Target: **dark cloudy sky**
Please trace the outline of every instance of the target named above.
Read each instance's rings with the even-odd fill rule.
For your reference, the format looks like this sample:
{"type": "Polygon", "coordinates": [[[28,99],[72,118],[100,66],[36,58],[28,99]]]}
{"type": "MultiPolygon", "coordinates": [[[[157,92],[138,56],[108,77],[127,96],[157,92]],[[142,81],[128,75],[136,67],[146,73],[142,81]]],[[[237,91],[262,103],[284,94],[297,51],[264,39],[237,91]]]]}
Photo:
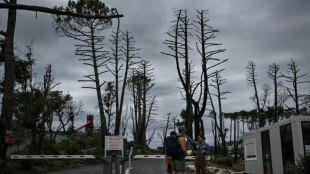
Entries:
{"type": "MultiPolygon", "coordinates": [[[[119,13],[125,15],[121,20],[121,31],[129,30],[135,38],[137,48],[141,48],[140,55],[143,59],[150,61],[154,70],[154,77],[156,85],[153,89],[152,93],[157,96],[158,104],[158,111],[155,120],[160,120],[168,113],[179,115],[180,111],[185,107],[185,103],[181,99],[174,60],[170,57],[164,55],[159,52],[167,51],[167,47],[162,42],[167,38],[164,33],[168,31],[175,17],[173,11],[181,9],[186,9],[191,20],[195,18],[196,10],[209,10],[210,25],[220,30],[216,40],[223,44],[221,48],[228,50],[217,57],[221,58],[228,58],[229,62],[221,66],[226,69],[222,76],[228,81],[222,88],[233,93],[226,95],[227,99],[223,101],[223,112],[232,112],[253,109],[253,103],[248,99],[254,92],[252,88],[247,85],[245,68],[250,60],[255,62],[257,67],[259,94],[263,93],[261,89],[264,83],[271,84],[271,80],[267,76],[268,65],[275,63],[279,64],[281,72],[286,73],[291,58],[299,65],[302,73],[309,73],[305,79],[310,80],[310,1],[306,0],[198,0],[106,0],[105,3],[111,8],[116,7],[119,13]]],[[[15,42],[20,48],[34,39],[34,57],[37,61],[35,67],[39,80],[42,76],[46,65],[51,64],[56,82],[61,82],[58,90],[68,91],[73,95],[74,99],[83,101],[85,114],[91,113],[98,116],[98,110],[96,110],[96,96],[94,91],[87,89],[82,89],[83,83],[78,82],[88,71],[74,54],[74,44],[78,43],[68,38],[55,37],[51,25],[52,20],[51,15],[38,13],[37,18],[35,12],[23,11],[18,12],[15,42]]],[[[19,0],[18,3],[37,5],[48,7],[66,5],[67,1],[63,0],[52,1],[40,0],[19,0]]],[[[6,30],[7,10],[0,9],[0,30],[6,30]]],[[[300,93],[310,93],[309,84],[300,86],[300,93]]],[[[210,121],[206,121],[206,133],[211,137],[210,121]]],[[[195,49],[190,53],[199,67],[199,59],[195,60],[197,53],[195,49]]],[[[157,146],[160,141],[156,138],[152,146],[157,146]]],[[[108,38],[112,30],[107,30],[105,34],[108,38]]],[[[190,44],[195,44],[195,38],[193,37],[190,44]]],[[[154,123],[153,127],[159,127],[159,123],[154,123]]],[[[208,142],[213,145],[213,139],[208,142]]]]}

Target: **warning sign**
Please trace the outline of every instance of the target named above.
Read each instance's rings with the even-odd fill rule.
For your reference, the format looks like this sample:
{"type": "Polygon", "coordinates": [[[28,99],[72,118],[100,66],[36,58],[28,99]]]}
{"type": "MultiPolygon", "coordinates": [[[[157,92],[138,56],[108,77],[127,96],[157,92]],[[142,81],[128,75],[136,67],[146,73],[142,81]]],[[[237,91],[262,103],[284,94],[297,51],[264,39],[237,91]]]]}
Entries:
{"type": "Polygon", "coordinates": [[[123,137],[121,136],[105,136],[105,149],[108,150],[123,150],[123,137]]]}

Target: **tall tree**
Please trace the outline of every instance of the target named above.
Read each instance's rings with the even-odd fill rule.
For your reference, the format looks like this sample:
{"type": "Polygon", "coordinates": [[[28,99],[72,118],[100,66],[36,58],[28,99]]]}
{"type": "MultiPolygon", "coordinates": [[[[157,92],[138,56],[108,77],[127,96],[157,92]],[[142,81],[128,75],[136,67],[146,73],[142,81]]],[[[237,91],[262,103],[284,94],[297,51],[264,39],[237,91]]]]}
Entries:
{"type": "Polygon", "coordinates": [[[128,76],[130,68],[137,63],[136,59],[140,58],[137,51],[141,50],[134,47],[135,40],[133,36],[127,31],[121,35],[119,29],[119,21],[118,23],[117,30],[112,36],[111,41],[115,47],[114,48],[110,48],[112,53],[112,57],[110,61],[110,65],[108,65],[113,67],[107,69],[111,72],[115,79],[114,81],[115,83],[115,125],[114,134],[119,136],[120,131],[122,115],[123,106],[128,76]],[[122,40],[125,43],[122,45],[120,45],[122,40]]]}
{"type": "MultiPolygon", "coordinates": [[[[223,111],[222,110],[222,100],[226,98],[222,97],[226,94],[231,93],[228,91],[223,91],[221,90],[221,86],[227,82],[226,79],[223,79],[219,71],[216,71],[215,74],[214,79],[211,80],[214,84],[211,85],[216,89],[217,92],[214,95],[217,97],[218,105],[219,124],[217,124],[217,121],[215,121],[216,125],[215,123],[216,128],[219,132],[222,144],[223,154],[225,156],[227,155],[226,138],[227,129],[225,128],[223,111]]],[[[216,119],[216,117],[214,118],[216,119]]]]}
{"type": "Polygon", "coordinates": [[[172,129],[174,128],[174,124],[173,124],[176,117],[175,116],[171,116],[171,113],[168,113],[167,116],[163,116],[164,120],[162,120],[162,134],[158,133],[158,136],[159,138],[162,142],[162,153],[164,153],[165,147],[165,137],[167,136],[168,130],[168,129],[172,129]]]}
{"type": "Polygon", "coordinates": [[[228,59],[222,60],[214,56],[225,51],[225,49],[218,48],[223,44],[219,43],[215,43],[211,40],[215,38],[217,33],[219,33],[219,30],[215,29],[209,25],[209,19],[207,18],[208,12],[207,10],[197,11],[197,21],[194,20],[195,25],[194,25],[197,35],[198,42],[196,42],[196,47],[201,57],[201,76],[200,80],[193,88],[193,94],[197,92],[198,94],[198,99],[190,99],[194,107],[195,119],[195,136],[197,139],[199,134],[204,134],[204,129],[203,124],[200,125],[200,129],[197,130],[198,125],[197,122],[202,122],[202,117],[205,113],[208,96],[209,86],[209,79],[216,74],[224,69],[219,70],[214,72],[210,72],[211,69],[227,61],[228,59]],[[197,91],[197,89],[201,89],[197,91]]]}
{"type": "Polygon", "coordinates": [[[172,57],[175,59],[178,76],[179,80],[181,81],[182,87],[185,93],[186,109],[186,117],[184,118],[185,124],[186,129],[187,127],[187,134],[192,137],[192,128],[193,112],[191,102],[191,94],[192,94],[190,85],[190,80],[191,74],[189,58],[189,45],[188,36],[191,35],[188,29],[190,24],[188,19],[186,10],[179,10],[175,12],[176,20],[171,22],[175,23],[167,33],[167,35],[171,38],[164,41],[168,48],[172,50],[173,53],[167,53],[163,52],[161,53],[172,57]],[[184,66],[182,69],[182,60],[184,66]]]}
{"type": "Polygon", "coordinates": [[[283,82],[279,80],[280,76],[280,71],[279,73],[280,68],[279,64],[274,63],[270,65],[269,64],[269,69],[267,73],[269,78],[273,81],[274,93],[274,111],[273,118],[274,122],[278,122],[279,118],[278,111],[278,104],[279,106],[278,100],[279,86],[280,88],[283,84],[283,82]]]}
{"type": "Polygon", "coordinates": [[[148,61],[142,61],[137,69],[133,69],[131,76],[128,80],[128,87],[131,92],[133,103],[133,107],[131,116],[133,123],[133,127],[132,131],[133,131],[134,142],[143,145],[147,145],[146,134],[147,128],[152,121],[152,116],[156,110],[156,96],[152,96],[150,92],[151,88],[155,85],[153,77],[152,70],[151,66],[148,61]]]}
{"type": "Polygon", "coordinates": [[[249,61],[248,64],[247,68],[246,66],[247,74],[246,72],[247,77],[247,81],[249,86],[253,86],[254,90],[254,95],[250,98],[255,102],[257,111],[257,116],[259,120],[259,127],[263,127],[265,124],[265,119],[262,117],[261,110],[260,102],[257,87],[257,78],[256,65],[253,61],[249,61]]]}
{"type": "Polygon", "coordinates": [[[293,100],[295,104],[295,113],[296,115],[300,115],[300,110],[299,108],[300,104],[299,102],[300,98],[304,96],[304,95],[299,94],[298,88],[299,86],[297,85],[304,83],[310,83],[310,81],[301,80],[301,78],[305,77],[307,74],[308,73],[300,74],[300,70],[302,69],[299,69],[297,64],[291,58],[291,63],[288,64],[289,68],[288,67],[287,75],[283,74],[281,74],[281,78],[282,76],[285,80],[287,82],[292,84],[292,88],[285,86],[286,89],[289,94],[289,95],[293,100]]]}
{"type": "Polygon", "coordinates": [[[262,88],[263,92],[260,98],[261,104],[261,110],[264,111],[268,106],[270,102],[269,99],[271,93],[271,89],[270,85],[266,84],[264,84],[262,88]]]}
{"type": "MultiPolygon", "coordinates": [[[[95,89],[97,95],[97,99],[99,110],[100,120],[101,126],[102,142],[102,150],[104,147],[104,136],[107,135],[107,124],[105,116],[102,95],[101,90],[104,83],[102,76],[106,70],[100,68],[105,67],[107,62],[109,61],[108,52],[104,50],[104,46],[103,42],[105,37],[102,35],[102,31],[108,28],[112,25],[111,19],[90,19],[86,18],[82,19],[77,17],[67,16],[54,15],[53,17],[54,21],[53,26],[54,24],[55,31],[58,36],[66,36],[72,38],[81,42],[82,44],[76,46],[75,54],[81,56],[80,61],[84,62],[83,64],[92,67],[93,74],[83,75],[86,80],[78,80],[84,82],[89,82],[95,85],[93,86],[84,86],[83,88],[95,89]]],[[[67,7],[67,10],[73,13],[77,13],[86,15],[103,16],[107,16],[110,12],[109,8],[102,2],[98,0],[91,0],[87,1],[83,0],[78,0],[77,2],[69,0],[67,7]]]]}
{"type": "Polygon", "coordinates": [[[189,52],[191,49],[189,45],[189,38],[191,35],[191,29],[192,25],[188,18],[186,10],[180,10],[176,12],[177,19],[169,32],[167,33],[171,40],[165,40],[164,44],[166,44],[173,52],[172,54],[163,52],[163,54],[174,57],[176,61],[176,66],[179,80],[181,81],[182,87],[185,93],[184,97],[186,101],[186,113],[188,114],[185,123],[190,136],[192,135],[192,127],[190,119],[194,117],[195,131],[195,137],[197,138],[199,134],[204,134],[204,130],[202,118],[206,109],[207,99],[209,87],[208,86],[208,79],[214,74],[209,72],[211,68],[213,68],[227,61],[227,59],[223,60],[213,57],[217,54],[226,51],[219,48],[220,43],[213,43],[210,39],[214,39],[219,31],[215,29],[208,24],[209,19],[207,18],[208,10],[197,11],[197,20],[194,20],[195,25],[193,25],[197,35],[196,48],[201,57],[201,68],[199,72],[201,72],[199,81],[195,81],[195,76],[193,75],[194,67],[190,61],[189,52]],[[183,60],[184,66],[180,65],[183,60]]]}
{"type": "Polygon", "coordinates": [[[51,91],[60,83],[54,83],[54,79],[52,76],[52,70],[50,65],[46,67],[46,72],[43,78],[43,82],[31,80],[36,78],[31,73],[31,76],[27,81],[28,86],[24,87],[22,86],[21,90],[18,90],[15,95],[15,105],[14,109],[16,118],[22,121],[25,127],[30,128],[32,136],[31,143],[31,153],[40,154],[43,140],[47,132],[46,124],[52,124],[50,119],[58,108],[59,104],[64,101],[58,99],[62,92],[58,91],[51,91]]]}

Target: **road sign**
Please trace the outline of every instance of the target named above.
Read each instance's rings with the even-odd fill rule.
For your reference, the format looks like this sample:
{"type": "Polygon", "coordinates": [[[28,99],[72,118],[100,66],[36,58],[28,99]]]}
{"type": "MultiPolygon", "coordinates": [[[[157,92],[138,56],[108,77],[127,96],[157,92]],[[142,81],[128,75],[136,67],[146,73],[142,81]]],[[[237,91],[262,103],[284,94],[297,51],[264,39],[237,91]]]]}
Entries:
{"type": "Polygon", "coordinates": [[[122,157],[123,155],[123,137],[121,136],[105,136],[105,157],[106,155],[106,151],[109,150],[121,150],[122,152],[122,157]]]}
{"type": "Polygon", "coordinates": [[[121,136],[105,136],[105,146],[106,150],[123,150],[123,137],[121,136]]]}

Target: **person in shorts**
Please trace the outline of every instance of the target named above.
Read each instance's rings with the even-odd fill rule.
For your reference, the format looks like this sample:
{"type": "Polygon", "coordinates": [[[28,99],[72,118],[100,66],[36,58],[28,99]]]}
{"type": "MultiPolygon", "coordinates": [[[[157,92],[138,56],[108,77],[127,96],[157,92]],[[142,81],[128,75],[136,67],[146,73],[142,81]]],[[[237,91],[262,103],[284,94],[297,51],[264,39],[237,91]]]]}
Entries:
{"type": "Polygon", "coordinates": [[[178,134],[177,147],[178,151],[177,155],[174,156],[173,155],[171,164],[172,174],[184,174],[186,166],[185,161],[185,156],[187,156],[187,150],[185,145],[185,141],[184,137],[187,130],[185,127],[182,126],[178,128],[178,134]]]}

